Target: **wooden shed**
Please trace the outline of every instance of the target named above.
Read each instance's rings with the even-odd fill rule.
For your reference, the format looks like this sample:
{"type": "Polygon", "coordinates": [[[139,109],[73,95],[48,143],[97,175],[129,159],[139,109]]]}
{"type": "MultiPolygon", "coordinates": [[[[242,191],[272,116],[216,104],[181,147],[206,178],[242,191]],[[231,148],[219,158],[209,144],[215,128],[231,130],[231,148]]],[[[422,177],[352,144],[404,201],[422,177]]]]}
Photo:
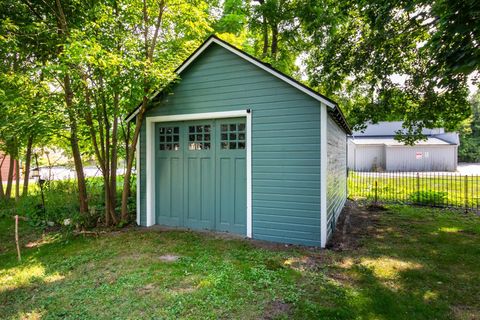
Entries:
{"type": "MultiPolygon", "coordinates": [[[[194,229],[206,229],[243,235],[249,238],[285,243],[324,247],[335,226],[336,220],[346,201],[346,150],[347,134],[351,133],[342,113],[335,102],[212,35],[176,71],[181,79],[168,92],[158,92],[152,99],[142,127],[137,153],[137,223],[143,226],[162,225],[194,229]]],[[[129,121],[136,117],[138,108],[127,117],[129,121]]]]}

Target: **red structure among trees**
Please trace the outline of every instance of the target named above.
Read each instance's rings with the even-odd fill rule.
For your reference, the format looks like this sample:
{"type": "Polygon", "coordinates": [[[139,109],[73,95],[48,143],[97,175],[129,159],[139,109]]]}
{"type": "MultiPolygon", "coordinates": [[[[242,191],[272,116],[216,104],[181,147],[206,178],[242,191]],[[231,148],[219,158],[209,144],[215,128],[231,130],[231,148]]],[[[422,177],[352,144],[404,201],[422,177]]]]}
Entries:
{"type": "Polygon", "coordinates": [[[11,157],[2,153],[0,153],[0,181],[7,181],[8,179],[10,167],[12,168],[12,176],[14,180],[15,178],[15,163],[11,157]]]}

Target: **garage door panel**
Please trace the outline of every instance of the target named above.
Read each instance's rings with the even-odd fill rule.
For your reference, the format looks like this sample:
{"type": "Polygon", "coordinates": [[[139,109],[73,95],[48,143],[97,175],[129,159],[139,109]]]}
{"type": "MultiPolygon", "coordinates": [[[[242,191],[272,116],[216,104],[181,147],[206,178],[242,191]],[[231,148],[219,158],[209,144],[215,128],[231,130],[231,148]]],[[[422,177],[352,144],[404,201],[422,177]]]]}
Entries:
{"type": "Polygon", "coordinates": [[[155,133],[156,137],[155,141],[156,157],[156,200],[156,213],[157,221],[163,224],[171,226],[181,226],[183,217],[183,199],[182,195],[183,183],[183,154],[181,150],[181,125],[177,122],[164,125],[157,125],[155,133]]]}
{"type": "Polygon", "coordinates": [[[200,190],[201,196],[201,216],[200,218],[202,221],[209,222],[209,227],[214,228],[215,202],[215,190],[214,159],[210,158],[202,158],[201,161],[201,186],[200,190]]]}
{"type": "Polygon", "coordinates": [[[213,229],[215,209],[211,204],[214,200],[215,195],[214,190],[214,182],[209,180],[209,176],[214,176],[214,149],[212,147],[213,121],[197,121],[193,122],[185,122],[186,133],[185,140],[189,142],[185,150],[186,159],[184,175],[185,187],[185,196],[184,198],[186,210],[185,214],[186,218],[186,226],[190,228],[205,229],[213,229]]]}
{"type": "Polygon", "coordinates": [[[246,225],[246,166],[246,162],[244,157],[240,159],[235,159],[235,210],[234,223],[236,227],[242,227],[246,225]]]}
{"type": "MultiPolygon", "coordinates": [[[[183,185],[183,173],[182,171],[183,159],[179,158],[171,158],[170,163],[171,168],[170,183],[171,187],[172,185],[170,197],[171,201],[171,218],[175,220],[180,222],[182,216],[183,208],[183,203],[181,193],[183,185]]],[[[167,187],[164,188],[167,189],[167,187]]]]}
{"type": "Polygon", "coordinates": [[[242,234],[246,234],[246,133],[245,118],[227,119],[218,121],[216,126],[217,132],[217,150],[216,154],[217,178],[217,196],[219,199],[217,202],[217,230],[242,234]]]}
{"type": "Polygon", "coordinates": [[[200,196],[200,178],[198,177],[199,173],[199,162],[197,158],[187,158],[187,167],[186,176],[188,180],[186,184],[187,190],[187,200],[186,202],[188,210],[187,211],[187,220],[191,221],[199,220],[197,208],[201,205],[200,196]]]}
{"type": "Polygon", "coordinates": [[[246,127],[244,118],[237,119],[207,120],[157,124],[156,129],[157,140],[156,153],[156,201],[157,223],[161,224],[186,227],[194,229],[208,229],[246,234],[246,127]]]}
{"type": "Polygon", "coordinates": [[[213,176],[214,178],[213,170],[214,160],[208,157],[207,158],[195,157],[189,157],[186,165],[186,169],[185,173],[186,177],[186,181],[185,204],[187,208],[186,217],[187,218],[186,225],[187,227],[196,228],[214,228],[214,218],[215,208],[214,203],[215,195],[213,176]]]}
{"type": "Polygon", "coordinates": [[[218,222],[223,225],[227,225],[231,222],[230,214],[234,209],[234,204],[231,200],[232,197],[229,195],[234,195],[234,191],[232,169],[232,160],[229,158],[220,158],[218,162],[219,168],[219,176],[220,180],[219,187],[219,194],[220,204],[218,212],[218,222]]]}

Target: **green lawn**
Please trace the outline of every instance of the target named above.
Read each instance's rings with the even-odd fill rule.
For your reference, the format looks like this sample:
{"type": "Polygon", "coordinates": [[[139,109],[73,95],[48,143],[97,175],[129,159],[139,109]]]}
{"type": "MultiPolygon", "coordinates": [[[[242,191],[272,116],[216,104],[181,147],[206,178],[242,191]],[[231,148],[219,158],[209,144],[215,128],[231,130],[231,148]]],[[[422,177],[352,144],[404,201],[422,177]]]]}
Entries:
{"type": "Polygon", "coordinates": [[[392,206],[386,211],[367,212],[365,208],[352,209],[350,216],[351,229],[346,238],[344,250],[316,250],[304,248],[267,245],[203,233],[136,229],[97,236],[68,238],[55,234],[44,236],[24,225],[21,230],[23,258],[22,264],[16,261],[12,220],[0,217],[0,319],[139,319],[211,318],[216,319],[291,319],[477,319],[480,312],[480,217],[473,215],[464,215],[445,211],[392,206]],[[165,255],[179,256],[178,261],[165,261],[165,255]]]}
{"type": "Polygon", "coordinates": [[[375,199],[375,194],[380,202],[412,203],[439,206],[456,207],[463,208],[466,206],[471,209],[480,211],[480,176],[463,176],[459,174],[451,173],[445,174],[439,173],[419,174],[404,172],[356,172],[350,171],[348,179],[348,183],[349,197],[355,199],[366,199],[371,201],[375,199]]]}

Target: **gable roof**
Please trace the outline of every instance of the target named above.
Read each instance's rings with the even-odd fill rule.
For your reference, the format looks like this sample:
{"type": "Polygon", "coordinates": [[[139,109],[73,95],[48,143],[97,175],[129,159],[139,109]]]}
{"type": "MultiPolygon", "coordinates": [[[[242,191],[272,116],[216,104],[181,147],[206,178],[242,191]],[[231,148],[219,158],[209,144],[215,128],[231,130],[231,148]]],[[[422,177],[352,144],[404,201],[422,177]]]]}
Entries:
{"type": "MultiPolygon", "coordinates": [[[[395,136],[398,131],[403,132],[403,134],[409,134],[403,126],[403,121],[381,121],[377,123],[367,123],[367,127],[363,130],[359,131],[354,131],[352,135],[357,137],[374,136],[395,136]]],[[[422,128],[422,134],[426,136],[431,136],[446,133],[444,128],[422,128]]]]}
{"type": "MultiPolygon", "coordinates": [[[[351,130],[341,110],[336,102],[310,88],[289,76],[275,69],[268,64],[264,63],[256,58],[213,35],[212,35],[185,60],[174,72],[179,75],[193,62],[200,56],[202,52],[214,43],[218,45],[269,73],[287,83],[329,107],[329,113],[335,121],[346,133],[351,134],[351,130]]],[[[126,116],[126,121],[128,122],[135,118],[139,111],[141,104],[126,116]]],[[[154,99],[161,91],[161,90],[154,93],[150,99],[154,99]]]]}
{"type": "MultiPolygon", "coordinates": [[[[381,136],[377,137],[373,136],[368,136],[364,137],[354,137],[349,140],[356,145],[364,145],[369,146],[374,145],[397,146],[401,146],[412,147],[409,145],[407,145],[400,141],[396,140],[394,136],[387,137],[385,136],[381,136]]],[[[425,140],[417,141],[414,146],[426,146],[447,145],[456,145],[453,143],[451,143],[436,137],[429,137],[425,140]]]]}

